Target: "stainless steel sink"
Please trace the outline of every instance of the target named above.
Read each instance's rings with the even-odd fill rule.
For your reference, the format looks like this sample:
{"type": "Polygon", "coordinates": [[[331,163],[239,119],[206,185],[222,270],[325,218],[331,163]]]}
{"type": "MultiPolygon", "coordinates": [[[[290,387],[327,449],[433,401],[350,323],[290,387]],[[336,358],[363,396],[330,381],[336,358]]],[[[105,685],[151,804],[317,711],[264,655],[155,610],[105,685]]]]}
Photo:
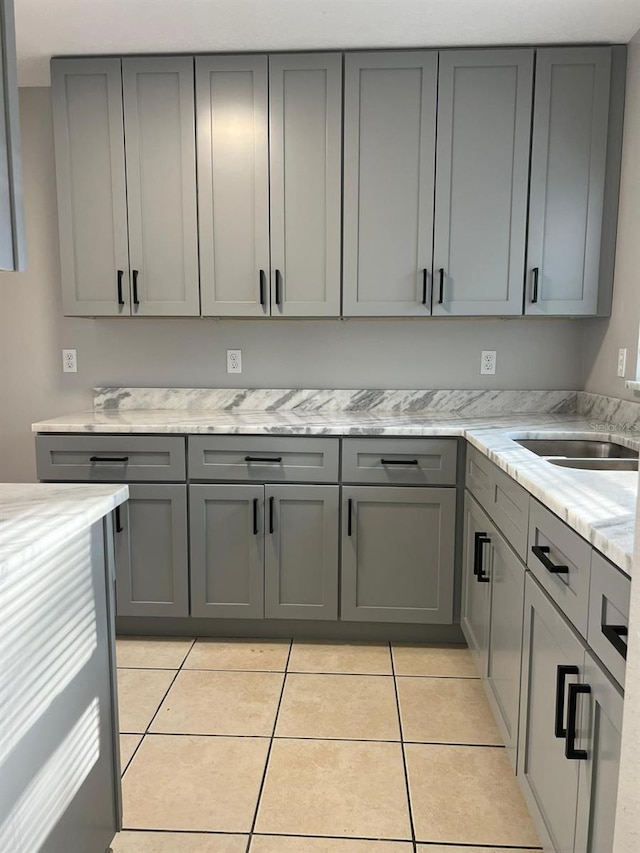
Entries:
{"type": "Polygon", "coordinates": [[[558,466],[579,469],[607,471],[638,471],[639,467],[638,458],[589,458],[585,459],[567,458],[548,458],[547,461],[558,466]]]}
{"type": "MultiPolygon", "coordinates": [[[[542,457],[548,457],[581,460],[634,460],[638,461],[639,451],[613,442],[593,439],[520,439],[515,442],[542,457]]],[[[562,464],[558,461],[553,464],[562,464]]],[[[585,466],[572,466],[576,467],[587,467],[585,466]]]]}

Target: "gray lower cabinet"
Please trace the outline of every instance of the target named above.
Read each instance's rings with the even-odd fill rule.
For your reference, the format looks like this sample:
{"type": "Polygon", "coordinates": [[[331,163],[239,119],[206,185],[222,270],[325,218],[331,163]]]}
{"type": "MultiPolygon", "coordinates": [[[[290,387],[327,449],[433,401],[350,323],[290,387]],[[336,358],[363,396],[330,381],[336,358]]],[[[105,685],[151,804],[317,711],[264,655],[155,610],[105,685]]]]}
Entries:
{"type": "Polygon", "coordinates": [[[437,51],[387,51],[345,54],[344,213],[343,314],[347,316],[429,316],[431,312],[431,280],[438,60],[437,51]]]}
{"type": "Polygon", "coordinates": [[[361,487],[348,486],[342,488],[342,576],[341,619],[348,621],[364,621],[451,624],[453,612],[454,546],[456,506],[456,489],[395,487],[361,487]]]}
{"type": "Polygon", "coordinates": [[[163,484],[138,485],[130,484],[129,489],[129,501],[116,511],[116,583],[118,616],[187,616],[189,612],[188,575],[187,485],[163,484]]]}
{"type": "Polygon", "coordinates": [[[479,560],[484,558],[486,547],[489,542],[488,534],[495,529],[484,512],[467,491],[465,495],[464,516],[464,538],[461,622],[461,627],[474,658],[478,673],[482,678],[487,676],[491,603],[490,582],[489,575],[483,570],[479,575],[479,560]]]}
{"type": "Polygon", "coordinates": [[[522,313],[522,281],[525,257],[526,223],[533,65],[533,49],[507,50],[485,50],[441,51],[439,64],[437,158],[435,196],[433,316],[473,315],[518,315],[522,313]]]}
{"type": "Polygon", "coordinates": [[[265,530],[265,618],[287,618],[336,620],[338,616],[339,497],[339,486],[295,485],[267,485],[265,489],[266,523],[265,530]]]}
{"type": "MultiPolygon", "coordinates": [[[[575,714],[570,713],[568,694],[575,691],[575,685],[585,683],[584,661],[585,645],[529,573],[526,578],[518,762],[517,771],[521,786],[545,848],[560,853],[574,853],[576,817],[581,760],[566,755],[575,714]]],[[[597,853],[608,853],[605,849],[599,848],[597,853]]]]}

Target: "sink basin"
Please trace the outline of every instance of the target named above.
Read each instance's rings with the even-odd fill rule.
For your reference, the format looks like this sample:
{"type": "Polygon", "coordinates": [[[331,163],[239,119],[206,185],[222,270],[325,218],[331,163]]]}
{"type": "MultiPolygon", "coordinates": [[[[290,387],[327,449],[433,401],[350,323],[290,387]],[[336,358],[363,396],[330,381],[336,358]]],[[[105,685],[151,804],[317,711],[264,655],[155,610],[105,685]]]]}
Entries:
{"type": "Polygon", "coordinates": [[[558,466],[579,469],[607,471],[639,471],[639,464],[637,458],[585,458],[580,459],[572,458],[548,458],[547,461],[558,466]]]}
{"type": "MultiPolygon", "coordinates": [[[[603,461],[616,460],[637,460],[635,465],[637,469],[638,451],[613,442],[593,439],[520,439],[515,442],[542,457],[554,457],[554,464],[569,465],[557,457],[569,460],[599,460],[603,461]]],[[[568,467],[592,467],[585,465],[572,465],[568,467]]]]}

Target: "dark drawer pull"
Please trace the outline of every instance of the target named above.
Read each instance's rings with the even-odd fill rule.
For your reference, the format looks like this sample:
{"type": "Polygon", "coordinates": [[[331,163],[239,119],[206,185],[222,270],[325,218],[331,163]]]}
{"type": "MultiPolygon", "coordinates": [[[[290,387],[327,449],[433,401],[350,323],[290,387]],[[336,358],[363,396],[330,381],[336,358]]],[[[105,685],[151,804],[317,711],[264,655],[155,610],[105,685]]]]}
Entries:
{"type": "Polygon", "coordinates": [[[121,523],[120,506],[115,508],[115,529],[117,533],[121,533],[124,529],[121,523]]]}
{"type": "Polygon", "coordinates": [[[555,718],[554,733],[556,738],[565,738],[567,734],[567,730],[564,726],[564,707],[565,683],[567,675],[579,675],[579,670],[577,666],[573,665],[559,665],[557,668],[556,689],[555,718]]]}
{"type": "Polygon", "coordinates": [[[117,285],[118,305],[122,307],[125,303],[123,297],[122,278],[123,280],[123,270],[117,270],[117,285]]]}
{"type": "Polygon", "coordinates": [[[258,502],[259,504],[258,498],[253,498],[253,531],[254,535],[258,535],[258,502]]]}
{"type": "Polygon", "coordinates": [[[282,457],[265,457],[249,456],[245,456],[245,462],[249,463],[253,462],[272,463],[277,464],[282,462],[282,457]]]}
{"type": "Polygon", "coordinates": [[[269,530],[270,534],[274,534],[274,498],[273,496],[269,498],[269,530]]]}
{"type": "Polygon", "coordinates": [[[347,534],[350,538],[352,535],[352,511],[353,501],[350,497],[348,500],[348,507],[347,530],[347,534]]]}
{"type": "Polygon", "coordinates": [[[569,567],[565,565],[555,565],[546,555],[551,552],[549,546],[538,546],[534,545],[531,549],[533,553],[550,573],[557,574],[569,574],[569,567]]]}
{"type": "Polygon", "coordinates": [[[483,546],[486,544],[490,544],[491,540],[485,533],[476,533],[477,562],[476,565],[477,570],[475,572],[478,583],[490,583],[490,577],[484,574],[483,558],[484,554],[483,546]]]}
{"type": "Polygon", "coordinates": [[[380,461],[381,465],[386,466],[400,465],[403,466],[418,466],[419,463],[417,459],[405,460],[391,460],[382,458],[380,461]]]}
{"type": "Polygon", "coordinates": [[[612,625],[602,624],[601,629],[602,633],[616,650],[626,661],[627,657],[627,644],[622,637],[628,637],[628,630],[627,626],[621,625],[612,625]]]}
{"type": "Polygon", "coordinates": [[[126,463],[130,460],[128,456],[116,457],[90,456],[89,461],[93,463],[97,462],[104,463],[126,463]]]}
{"type": "Polygon", "coordinates": [[[132,278],[133,300],[133,305],[139,305],[138,290],[138,275],[139,273],[137,269],[132,270],[132,278]]]}
{"type": "Polygon", "coordinates": [[[575,744],[577,732],[576,733],[577,719],[577,698],[579,694],[591,694],[591,687],[587,684],[570,684],[568,691],[568,712],[567,731],[565,743],[565,757],[570,760],[584,760],[588,759],[588,753],[586,750],[576,749],[575,744]]]}
{"type": "Polygon", "coordinates": [[[445,273],[444,268],[439,268],[439,287],[438,304],[442,304],[444,300],[444,277],[445,273]]]}
{"type": "Polygon", "coordinates": [[[264,308],[266,304],[266,275],[265,270],[261,269],[260,268],[259,275],[260,302],[260,305],[264,308]]]}
{"type": "Polygon", "coordinates": [[[426,306],[428,302],[428,272],[426,268],[423,271],[423,287],[422,300],[422,304],[426,306]]]}
{"type": "Polygon", "coordinates": [[[282,274],[280,270],[276,268],[275,273],[275,297],[276,305],[281,308],[282,304],[282,274]]]}
{"type": "Polygon", "coordinates": [[[532,280],[532,286],[531,303],[534,304],[538,302],[539,273],[539,267],[534,267],[531,272],[532,280]]]}

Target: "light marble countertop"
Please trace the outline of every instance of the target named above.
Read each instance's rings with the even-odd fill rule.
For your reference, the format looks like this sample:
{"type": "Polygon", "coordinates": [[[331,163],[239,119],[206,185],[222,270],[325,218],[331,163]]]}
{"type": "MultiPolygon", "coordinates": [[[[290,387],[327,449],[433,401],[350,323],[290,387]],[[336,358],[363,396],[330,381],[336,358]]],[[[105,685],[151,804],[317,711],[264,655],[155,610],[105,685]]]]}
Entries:
{"type": "Polygon", "coordinates": [[[0,484],[0,577],[29,564],[34,558],[62,545],[83,530],[127,500],[129,486],[104,484],[31,484],[0,484]]]}
{"type": "Polygon", "coordinates": [[[88,411],[35,423],[32,431],[42,433],[322,435],[327,436],[446,436],[464,438],[483,453],[627,574],[631,575],[638,473],[590,471],[555,466],[515,443],[514,437],[527,438],[543,432],[546,437],[579,437],[609,439],[634,447],[640,446],[640,433],[600,431],[602,425],[573,414],[462,417],[449,414],[406,413],[382,411],[357,412],[280,410],[276,411],[234,411],[177,409],[151,410],[88,411]]]}

